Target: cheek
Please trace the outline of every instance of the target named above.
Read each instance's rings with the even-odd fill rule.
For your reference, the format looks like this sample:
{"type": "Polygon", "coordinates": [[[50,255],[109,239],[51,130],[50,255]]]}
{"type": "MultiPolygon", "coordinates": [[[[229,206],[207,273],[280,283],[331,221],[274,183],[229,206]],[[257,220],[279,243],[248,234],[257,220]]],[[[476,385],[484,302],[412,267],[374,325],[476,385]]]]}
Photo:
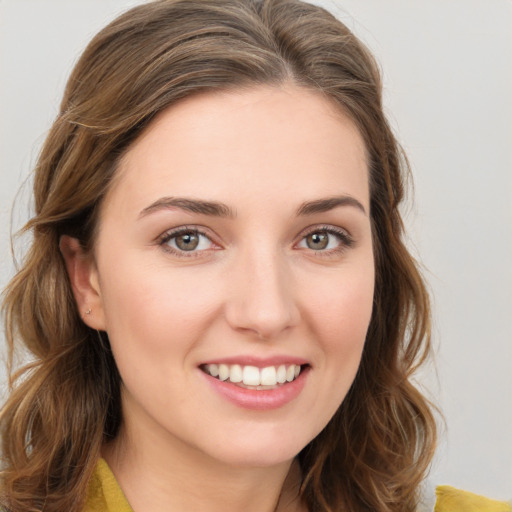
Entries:
{"type": "Polygon", "coordinates": [[[356,272],[353,268],[344,272],[334,272],[330,278],[317,283],[307,302],[308,324],[312,330],[311,334],[317,343],[316,371],[312,371],[311,378],[316,383],[314,405],[310,412],[311,416],[315,418],[311,432],[313,436],[322,430],[339,408],[350,389],[359,367],[372,312],[374,284],[373,277],[373,266],[369,265],[364,272],[356,272]]]}
{"type": "Polygon", "coordinates": [[[374,277],[373,266],[368,266],[365,272],[349,272],[332,277],[323,287],[316,287],[316,293],[310,298],[309,305],[310,324],[315,331],[315,335],[321,346],[324,359],[324,366],[334,389],[338,389],[340,393],[333,393],[333,397],[337,396],[336,400],[341,401],[350,386],[359,366],[373,307],[374,277]]]}
{"type": "Polygon", "coordinates": [[[332,341],[337,346],[341,341],[358,343],[362,339],[364,340],[372,312],[374,288],[374,277],[373,266],[368,265],[363,271],[353,272],[349,269],[343,272],[335,273],[327,277],[321,285],[317,282],[315,286],[309,288],[314,291],[305,302],[313,323],[322,333],[322,337],[332,341]]]}
{"type": "Polygon", "coordinates": [[[105,292],[102,298],[104,306],[108,333],[113,346],[122,342],[124,351],[130,346],[135,349],[138,347],[145,357],[162,357],[173,352],[172,347],[180,350],[192,343],[199,332],[203,330],[208,323],[218,298],[214,287],[197,287],[201,284],[202,276],[195,275],[192,280],[189,272],[170,272],[168,268],[160,268],[130,264],[119,263],[113,271],[109,272],[102,288],[105,292]]]}

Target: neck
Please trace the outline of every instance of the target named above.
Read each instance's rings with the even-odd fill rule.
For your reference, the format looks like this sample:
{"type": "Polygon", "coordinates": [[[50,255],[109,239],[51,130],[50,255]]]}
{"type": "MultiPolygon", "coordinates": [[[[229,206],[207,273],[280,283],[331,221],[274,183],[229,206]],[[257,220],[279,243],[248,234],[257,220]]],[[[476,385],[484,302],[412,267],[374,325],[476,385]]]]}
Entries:
{"type": "Polygon", "coordinates": [[[243,467],[231,465],[214,460],[190,446],[177,442],[167,442],[163,444],[154,438],[132,432],[124,425],[117,438],[104,448],[103,455],[117,479],[134,512],[162,512],[170,510],[217,512],[229,510],[244,510],[244,512],[289,512],[302,510],[298,493],[300,482],[300,470],[297,463],[288,461],[269,467],[243,467]]]}

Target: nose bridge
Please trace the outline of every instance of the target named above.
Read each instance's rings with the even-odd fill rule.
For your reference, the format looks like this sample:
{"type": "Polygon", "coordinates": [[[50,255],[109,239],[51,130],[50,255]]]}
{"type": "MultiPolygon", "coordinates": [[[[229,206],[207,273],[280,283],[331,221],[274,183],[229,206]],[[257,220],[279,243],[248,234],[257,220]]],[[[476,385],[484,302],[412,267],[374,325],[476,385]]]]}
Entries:
{"type": "Polygon", "coordinates": [[[286,256],[278,248],[268,244],[259,243],[241,248],[237,255],[231,279],[232,285],[229,302],[227,306],[227,319],[233,328],[253,332],[260,338],[266,339],[274,336],[297,323],[299,314],[293,291],[292,277],[286,256]]]}

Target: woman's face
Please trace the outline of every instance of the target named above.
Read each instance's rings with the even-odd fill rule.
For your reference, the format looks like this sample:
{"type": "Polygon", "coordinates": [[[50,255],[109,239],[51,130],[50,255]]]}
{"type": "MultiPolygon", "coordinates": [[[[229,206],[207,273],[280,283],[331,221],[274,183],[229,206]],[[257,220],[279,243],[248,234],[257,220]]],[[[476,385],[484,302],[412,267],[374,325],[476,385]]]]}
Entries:
{"type": "Polygon", "coordinates": [[[212,93],[187,99],[163,112],[131,147],[121,162],[116,179],[104,202],[90,280],[98,304],[85,321],[107,331],[121,376],[125,429],[133,436],[149,438],[163,451],[178,447],[233,466],[266,466],[290,460],[324,428],[345,397],[358,368],[372,309],[374,269],[369,212],[368,174],[363,140],[351,121],[319,95],[294,86],[279,88],[261,87],[239,92],[212,93]]]}

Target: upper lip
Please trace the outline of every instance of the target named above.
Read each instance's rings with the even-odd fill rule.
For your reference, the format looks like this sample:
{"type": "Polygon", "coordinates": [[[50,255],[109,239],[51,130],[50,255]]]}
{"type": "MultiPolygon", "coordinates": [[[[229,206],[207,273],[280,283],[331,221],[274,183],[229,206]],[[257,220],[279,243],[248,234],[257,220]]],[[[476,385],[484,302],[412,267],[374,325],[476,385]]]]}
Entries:
{"type": "Polygon", "coordinates": [[[233,365],[237,364],[241,366],[254,366],[259,368],[263,368],[271,366],[289,365],[293,364],[302,366],[310,363],[307,360],[303,358],[295,356],[279,355],[268,357],[261,357],[250,355],[245,355],[243,356],[236,356],[213,358],[202,362],[200,366],[208,364],[220,364],[233,365]]]}

